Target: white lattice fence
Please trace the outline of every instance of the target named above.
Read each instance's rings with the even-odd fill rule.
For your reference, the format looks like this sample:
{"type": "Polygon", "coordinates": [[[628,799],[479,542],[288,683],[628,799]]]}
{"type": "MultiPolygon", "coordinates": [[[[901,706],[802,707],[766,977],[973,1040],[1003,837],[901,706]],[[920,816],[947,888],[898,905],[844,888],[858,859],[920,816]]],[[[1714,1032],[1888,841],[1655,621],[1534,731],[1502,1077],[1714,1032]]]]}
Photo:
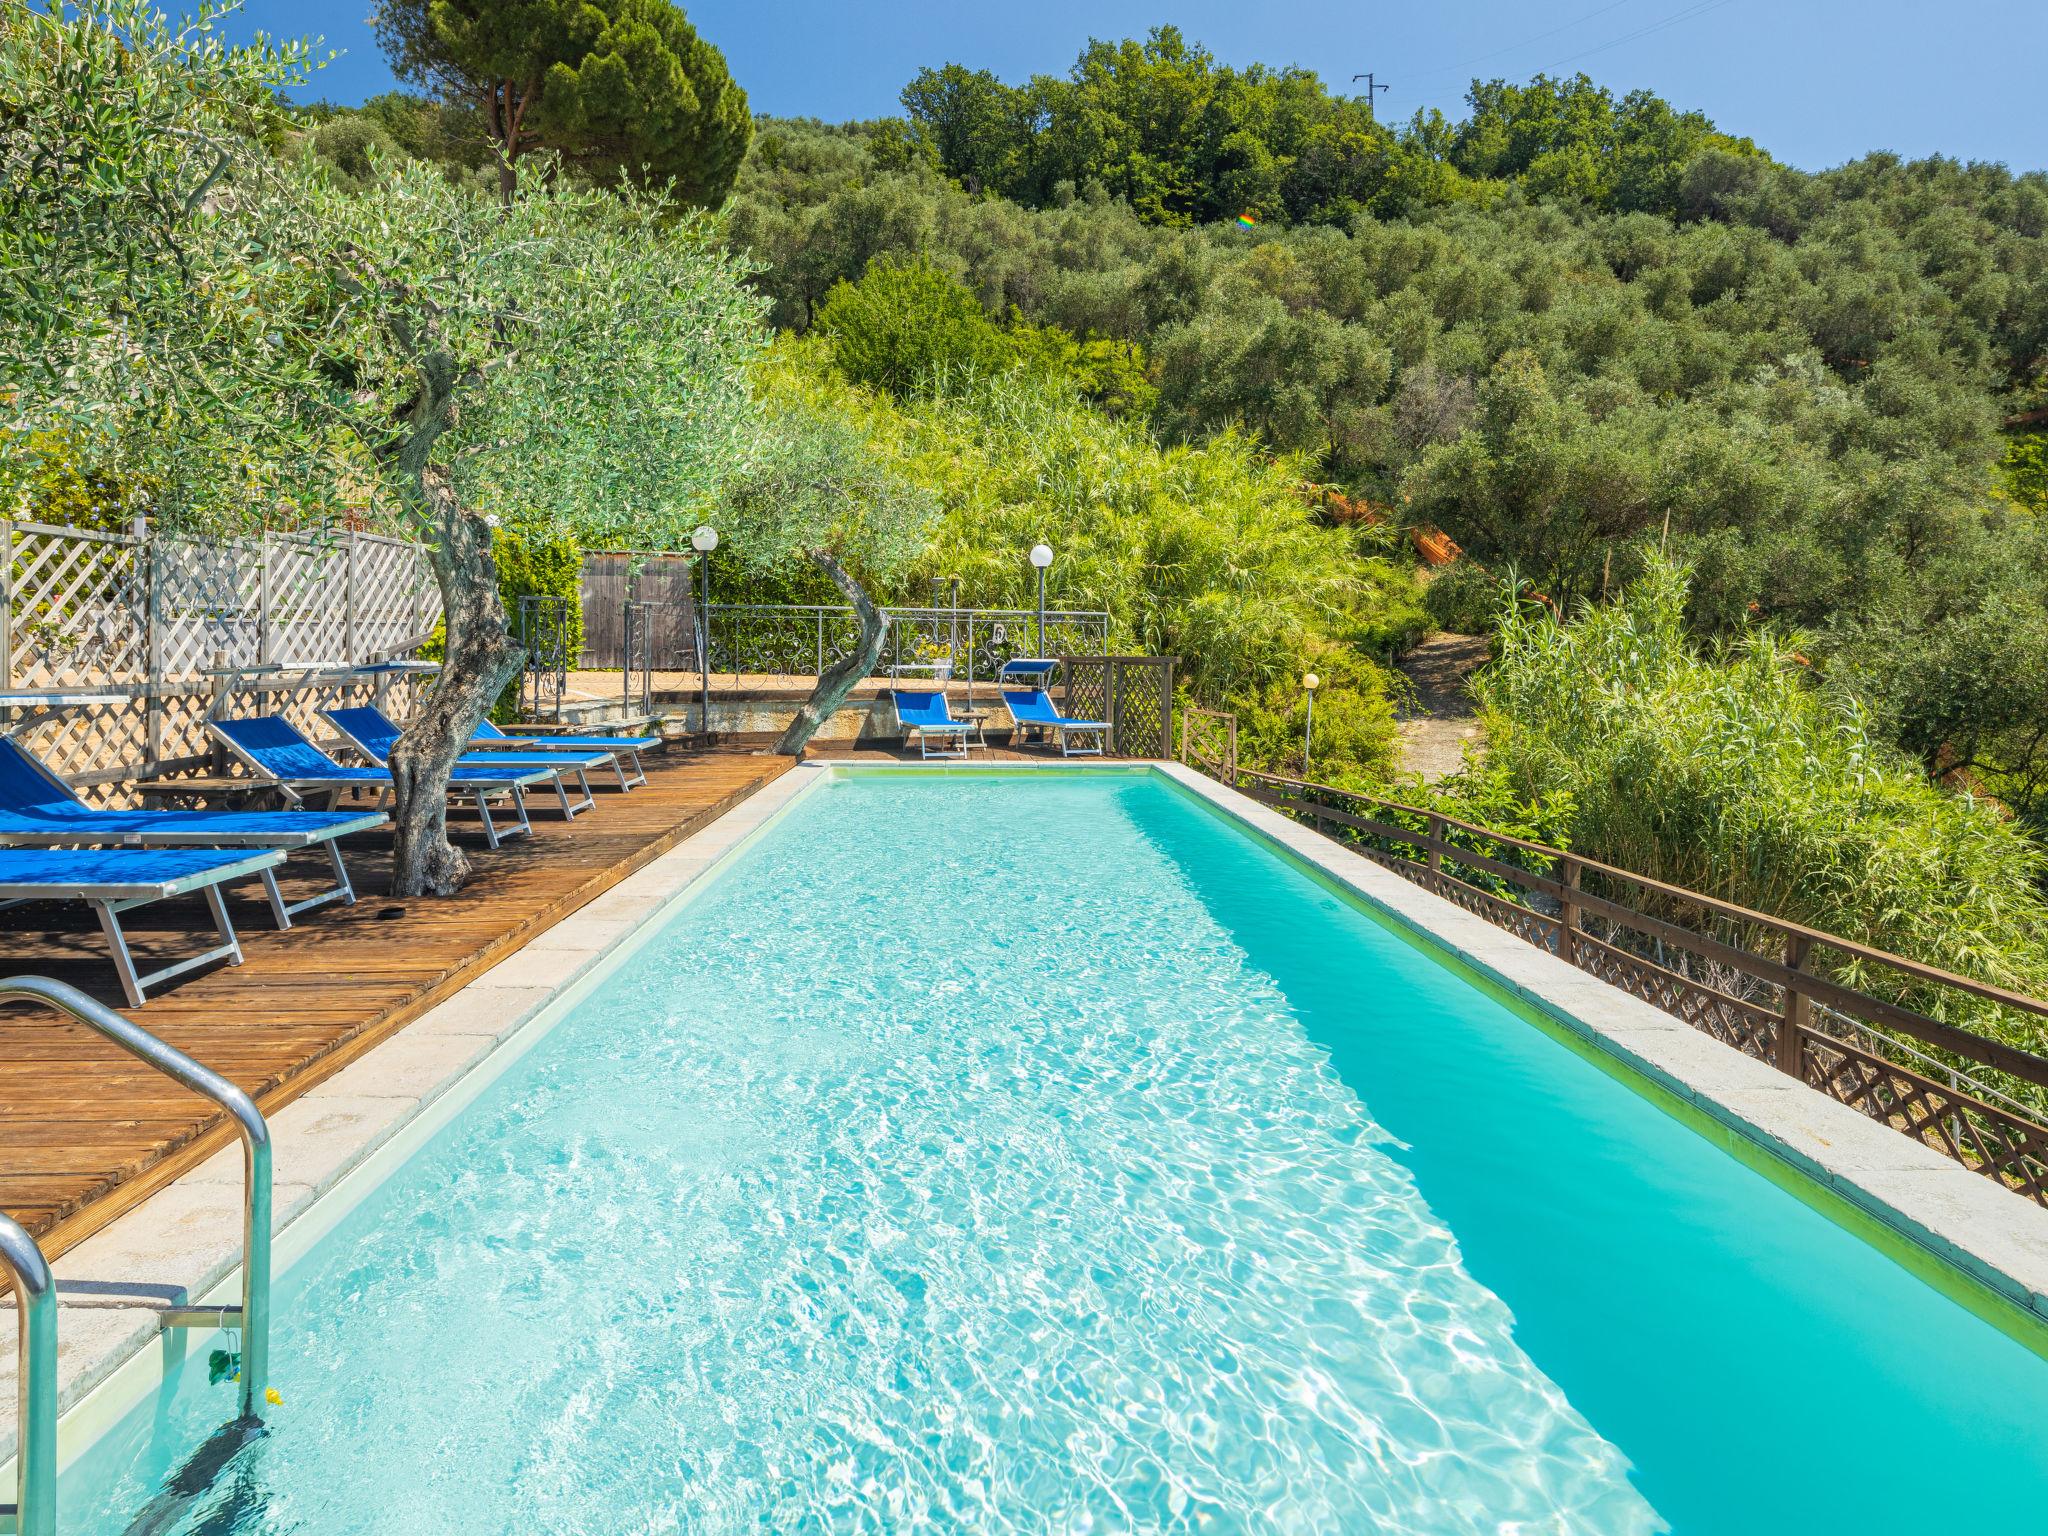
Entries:
{"type": "Polygon", "coordinates": [[[72,688],[129,695],[121,703],[74,709],[34,729],[32,746],[58,771],[105,800],[134,778],[205,765],[213,753],[203,725],[209,714],[280,710],[320,739],[331,736],[317,707],[385,698],[402,707],[411,701],[405,681],[305,687],[224,676],[227,669],[282,665],[360,665],[417,648],[439,616],[439,600],[424,549],[404,541],[362,534],[271,534],[244,540],[201,540],[137,530],[120,535],[0,520],[0,689],[72,688]]]}

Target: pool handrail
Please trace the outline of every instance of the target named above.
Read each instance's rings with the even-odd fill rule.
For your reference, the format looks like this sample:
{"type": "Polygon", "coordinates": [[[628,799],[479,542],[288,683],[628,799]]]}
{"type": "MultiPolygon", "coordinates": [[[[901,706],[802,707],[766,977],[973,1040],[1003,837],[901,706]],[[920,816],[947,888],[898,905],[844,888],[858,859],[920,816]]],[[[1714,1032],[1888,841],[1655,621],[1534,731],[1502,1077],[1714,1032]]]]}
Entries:
{"type": "Polygon", "coordinates": [[[18,1399],[15,1503],[0,1505],[0,1517],[12,1515],[17,1536],[55,1536],[57,1391],[56,1386],[57,1306],[52,1275],[39,1246],[20,1224],[0,1211],[0,1268],[13,1285],[19,1319],[18,1399]]]}
{"type": "MultiPolygon", "coordinates": [[[[252,1099],[243,1089],[75,987],[47,977],[21,975],[0,980],[0,1004],[18,1001],[39,1002],[72,1018],[223,1109],[235,1122],[243,1145],[245,1170],[242,1299],[240,1306],[184,1306],[168,1308],[159,1313],[162,1328],[233,1328],[241,1332],[240,1417],[259,1420],[268,1382],[268,1354],[271,1296],[272,1145],[267,1123],[252,1099]]],[[[30,1444],[25,1416],[22,1436],[24,1448],[30,1444]]],[[[26,1383],[29,1373],[25,1358],[21,1377],[26,1383]]]]}

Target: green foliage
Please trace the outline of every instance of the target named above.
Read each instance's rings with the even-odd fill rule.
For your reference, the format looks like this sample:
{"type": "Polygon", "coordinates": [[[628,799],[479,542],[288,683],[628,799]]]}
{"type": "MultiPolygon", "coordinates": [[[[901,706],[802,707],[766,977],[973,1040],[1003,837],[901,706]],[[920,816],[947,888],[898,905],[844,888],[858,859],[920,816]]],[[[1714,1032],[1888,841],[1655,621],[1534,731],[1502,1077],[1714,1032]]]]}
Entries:
{"type": "Polygon", "coordinates": [[[968,606],[1029,607],[1035,600],[1034,574],[1023,553],[1042,538],[1056,550],[1047,597],[1057,607],[1106,609],[1117,627],[1112,643],[1178,657],[1195,697],[1208,702],[1255,699],[1311,659],[1360,695],[1357,747],[1376,765],[1385,760],[1373,723],[1386,679],[1353,638],[1373,631],[1384,610],[1415,607],[1407,571],[1367,552],[1362,535],[1320,525],[1299,493],[1298,466],[1266,460],[1241,436],[1223,432],[1202,446],[1158,446],[1141,427],[1091,408],[1069,385],[1023,369],[977,377],[904,402],[849,386],[816,343],[785,341],[776,347],[765,392],[854,425],[894,472],[935,499],[940,514],[934,535],[890,593],[921,600],[925,577],[957,573],[968,606]]]}
{"type": "Polygon", "coordinates": [[[314,153],[344,181],[360,188],[374,178],[374,162],[402,156],[442,164],[455,176],[472,175],[493,161],[494,154],[480,113],[472,102],[434,102],[395,91],[371,98],[356,109],[321,102],[294,111],[314,153]]]}
{"type": "Polygon", "coordinates": [[[1824,658],[1830,678],[1870,704],[1876,727],[1917,757],[1933,775],[1960,780],[2005,801],[2039,828],[2048,825],[2048,722],[2044,722],[2044,680],[2048,680],[2048,527],[2032,514],[2014,514],[1962,526],[1920,555],[1913,582],[1886,594],[1865,613],[1842,617],[1831,629],[1824,658]]]}
{"type": "MultiPolygon", "coordinates": [[[[350,403],[368,438],[383,420],[401,419],[423,372],[458,367],[461,411],[433,444],[450,485],[465,506],[516,508],[522,532],[572,531],[588,544],[678,549],[728,473],[750,461],[761,435],[747,374],[762,339],[740,265],[713,240],[710,225],[657,193],[599,191],[531,168],[509,209],[419,163],[390,168],[367,197],[315,183],[306,191],[333,256],[328,278],[342,297],[325,328],[326,345],[351,379],[350,403]]],[[[398,495],[414,496],[407,464],[378,461],[398,495]]]]}
{"type": "MultiPolygon", "coordinates": [[[[519,598],[530,595],[568,600],[565,644],[571,667],[581,651],[584,632],[580,575],[582,550],[572,534],[548,530],[535,535],[523,534],[515,525],[495,529],[491,549],[497,572],[499,593],[518,636],[519,598]]],[[[504,723],[515,717],[520,684],[516,677],[501,693],[492,710],[492,717],[504,723]]]]}
{"type": "Polygon", "coordinates": [[[1499,196],[1505,189],[1621,210],[1679,211],[1689,164],[1710,153],[1738,160],[1758,154],[1752,144],[1717,132],[1699,113],[1680,113],[1646,91],[1617,100],[1582,74],[1566,81],[1539,75],[1526,86],[1473,81],[1470,118],[1456,126],[1429,112],[1402,126],[1382,125],[1363,100],[1334,95],[1308,70],[1226,67],[1170,25],[1140,41],[1090,41],[1065,78],[1039,75],[1017,88],[957,64],[923,70],[900,98],[919,140],[943,171],[973,192],[992,191],[1031,207],[1045,206],[1081,187],[1098,184],[1152,224],[1215,223],[1249,213],[1262,220],[1342,223],[1364,211],[1384,218],[1499,196]]]}
{"type": "Polygon", "coordinates": [[[2048,432],[2032,432],[2014,436],[2009,442],[2000,462],[2005,497],[2014,505],[2029,512],[2048,514],[2048,432]]]}
{"type": "Polygon", "coordinates": [[[544,148],[603,181],[626,177],[666,188],[678,203],[715,207],[730,188],[753,131],[745,94],[732,80],[722,54],[702,38],[670,0],[378,0],[372,18],[400,76],[452,102],[486,101],[485,128],[507,166],[503,191],[511,193],[510,171],[522,154],[544,148]]]}
{"type": "MultiPolygon", "coordinates": [[[[722,566],[785,589],[798,585],[797,563],[819,551],[837,558],[864,588],[898,581],[925,546],[937,510],[932,496],[877,452],[865,423],[804,386],[785,366],[763,368],[760,379],[768,414],[767,447],[749,469],[730,484],[720,510],[722,566]]],[[[774,600],[770,594],[750,586],[748,601],[774,600]]],[[[839,602],[813,586],[811,601],[839,602]]]]}
{"type": "Polygon", "coordinates": [[[1295,670],[1236,700],[1239,761],[1247,766],[1344,786],[1381,786],[1394,777],[1398,766],[1398,738],[1387,673],[1376,663],[1344,645],[1313,645],[1295,670]],[[1318,677],[1311,733],[1308,697],[1301,677],[1312,670],[1318,677]]]}
{"type": "Polygon", "coordinates": [[[841,281],[827,296],[817,315],[817,328],[833,340],[835,361],[852,381],[906,396],[947,373],[996,367],[1005,353],[1000,334],[972,293],[946,272],[924,260],[881,259],[871,264],[858,282],[841,281]]]}
{"type": "Polygon", "coordinates": [[[527,595],[566,599],[570,602],[567,650],[572,660],[580,653],[583,636],[583,619],[580,601],[580,570],[583,551],[572,533],[552,531],[530,536],[512,527],[500,527],[493,537],[493,557],[497,568],[500,591],[508,610],[516,616],[519,597],[527,595]]]}
{"type": "Polygon", "coordinates": [[[13,433],[0,430],[0,484],[12,492],[9,515],[20,520],[112,532],[125,532],[150,502],[146,486],[84,459],[70,436],[60,431],[13,433]]]}
{"type": "MultiPolygon", "coordinates": [[[[307,356],[273,326],[279,298],[298,287],[296,260],[248,210],[271,199],[270,148],[285,132],[276,96],[308,73],[304,47],[227,47],[214,33],[220,6],[208,3],[173,26],[145,0],[88,0],[53,14],[15,5],[0,18],[0,295],[0,397],[10,401],[8,451],[0,456],[0,500],[17,505],[52,462],[38,446],[62,441],[66,459],[130,485],[147,483],[157,510],[184,512],[261,495],[273,521],[318,513],[308,467],[324,444],[298,405],[312,381],[307,356]]],[[[298,331],[303,318],[287,311],[287,331],[298,331]]]]}
{"type": "Polygon", "coordinates": [[[64,433],[82,459],[149,486],[158,516],[211,525],[312,517],[372,494],[438,539],[446,531],[434,488],[446,487],[461,505],[518,508],[522,530],[561,529],[645,548],[682,540],[728,470],[749,460],[759,436],[747,371],[762,339],[742,265],[714,241],[710,224],[658,192],[602,191],[528,165],[520,205],[510,208],[422,163],[379,164],[367,189],[348,188],[310,158],[281,164],[248,137],[288,56],[218,48],[114,0],[59,23],[39,17],[5,34],[0,66],[20,81],[49,153],[106,168],[98,179],[30,178],[9,187],[15,217],[0,232],[0,280],[27,285],[26,303],[0,306],[0,331],[69,366],[17,368],[35,349],[3,347],[18,422],[64,433]],[[29,252],[76,280],[53,292],[20,268],[29,252]],[[423,385],[462,404],[442,418],[419,417],[423,385]],[[99,60],[103,32],[118,25],[130,45],[99,60]],[[162,122],[190,125],[166,147],[162,122]]]}
{"type": "MultiPolygon", "coordinates": [[[[1852,699],[1814,687],[1794,641],[1762,629],[1722,656],[1702,655],[1685,635],[1686,572],[1654,561],[1637,582],[1605,607],[1588,607],[1568,626],[1524,612],[1502,621],[1499,659],[1478,676],[1493,764],[1523,801],[1570,800],[1571,846],[1595,859],[2038,996],[2048,984],[2048,907],[2038,889],[2048,855],[1990,805],[1931,786],[1913,764],[1872,736],[1866,714],[1852,699]]],[[[1843,966],[1850,979],[1901,996],[1896,981],[1843,966]]]]}
{"type": "Polygon", "coordinates": [[[1423,602],[1432,626],[1453,633],[1477,635],[1492,632],[1498,618],[1502,602],[1501,581],[1471,561],[1462,559],[1440,570],[1428,583],[1423,602]]]}
{"type": "Polygon", "coordinates": [[[1020,368],[1055,380],[1115,414],[1148,417],[1159,393],[1150,381],[1143,349],[1135,343],[1074,335],[1058,325],[1034,325],[1015,313],[1008,328],[999,328],[983,310],[975,295],[946,270],[920,258],[881,257],[872,262],[858,282],[840,281],[817,311],[816,330],[833,339],[835,359],[852,381],[905,397],[963,376],[1020,368]]]}
{"type": "Polygon", "coordinates": [[[1019,367],[1059,380],[1113,415],[1149,419],[1159,392],[1151,381],[1144,351],[1138,343],[1099,337],[1079,338],[1059,326],[1032,324],[1013,312],[1013,322],[1004,334],[1009,358],[1019,367]]]}

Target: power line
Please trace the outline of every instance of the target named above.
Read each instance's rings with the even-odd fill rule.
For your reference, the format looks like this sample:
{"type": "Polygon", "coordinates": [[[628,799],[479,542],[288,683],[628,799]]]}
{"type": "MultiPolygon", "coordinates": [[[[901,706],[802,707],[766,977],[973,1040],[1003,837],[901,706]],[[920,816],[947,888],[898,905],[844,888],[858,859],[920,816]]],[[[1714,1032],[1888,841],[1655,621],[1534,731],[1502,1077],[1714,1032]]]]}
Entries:
{"type": "Polygon", "coordinates": [[[1622,45],[1685,21],[1693,19],[1731,3],[1734,0],[1703,0],[1665,18],[1603,43],[1566,57],[1542,68],[1546,72],[1622,45]]]}
{"type": "Polygon", "coordinates": [[[1633,3],[1633,0],[1610,0],[1610,2],[1560,25],[1455,64],[1436,66],[1417,72],[1418,77],[1431,77],[1462,72],[1474,65],[1485,62],[1563,33],[1599,16],[1633,3]]]}
{"type": "Polygon", "coordinates": [[[1371,71],[1363,74],[1355,74],[1352,78],[1353,84],[1362,79],[1366,81],[1368,87],[1365,98],[1369,118],[1374,117],[1374,101],[1375,93],[1389,90],[1388,86],[1376,83],[1375,76],[1371,71]]]}

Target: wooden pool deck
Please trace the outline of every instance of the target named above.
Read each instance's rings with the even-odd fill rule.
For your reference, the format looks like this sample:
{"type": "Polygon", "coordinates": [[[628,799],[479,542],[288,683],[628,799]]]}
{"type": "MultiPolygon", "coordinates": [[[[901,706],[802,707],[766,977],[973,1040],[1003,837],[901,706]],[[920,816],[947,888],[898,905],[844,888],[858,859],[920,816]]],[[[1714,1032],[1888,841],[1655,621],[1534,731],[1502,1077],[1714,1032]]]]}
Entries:
{"type": "MultiPolygon", "coordinates": [[[[451,817],[458,844],[472,852],[477,876],[453,899],[394,902],[388,896],[389,834],[353,837],[345,847],[359,902],[314,909],[278,933],[254,881],[238,884],[228,899],[247,959],[178,979],[136,1011],[125,1008],[96,922],[85,908],[40,904],[0,913],[0,975],[41,974],[77,985],[251,1092],[267,1113],[289,1103],[515,950],[789,769],[786,757],[671,751],[648,758],[648,785],[624,795],[599,790],[596,809],[566,823],[535,799],[534,835],[486,851],[474,817],[451,817]]],[[[83,1028],[39,1007],[0,1009],[0,1208],[24,1224],[53,1258],[233,1140],[233,1131],[209,1105],[83,1028]]],[[[169,960],[211,930],[199,900],[143,907],[127,916],[139,961],[169,960]]],[[[327,871],[317,853],[294,855],[284,882],[287,897],[308,893],[327,871]]]]}

